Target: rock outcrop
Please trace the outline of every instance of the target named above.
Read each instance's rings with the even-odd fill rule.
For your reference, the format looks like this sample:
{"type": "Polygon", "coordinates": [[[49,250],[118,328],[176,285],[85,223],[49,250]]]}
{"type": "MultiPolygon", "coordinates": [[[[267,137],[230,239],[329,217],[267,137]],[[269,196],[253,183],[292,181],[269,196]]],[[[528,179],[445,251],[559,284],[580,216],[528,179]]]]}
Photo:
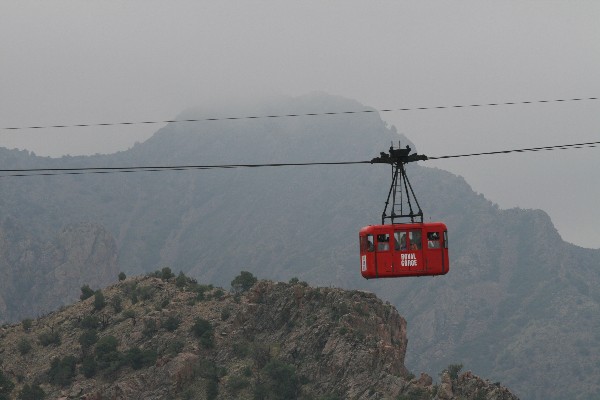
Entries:
{"type": "Polygon", "coordinates": [[[4,327],[0,331],[1,375],[16,385],[11,395],[15,398],[27,390],[43,390],[49,398],[78,399],[176,399],[180,398],[219,399],[239,398],[288,399],[447,399],[470,398],[502,400],[516,399],[506,389],[487,383],[467,372],[454,381],[444,375],[440,386],[425,374],[415,380],[404,365],[407,344],[406,323],[394,307],[381,301],[371,293],[330,288],[312,288],[301,282],[287,284],[260,280],[244,293],[232,293],[207,285],[201,285],[181,274],[174,278],[168,268],[153,276],[129,279],[102,290],[102,302],[95,296],[33,321],[4,327]]]}

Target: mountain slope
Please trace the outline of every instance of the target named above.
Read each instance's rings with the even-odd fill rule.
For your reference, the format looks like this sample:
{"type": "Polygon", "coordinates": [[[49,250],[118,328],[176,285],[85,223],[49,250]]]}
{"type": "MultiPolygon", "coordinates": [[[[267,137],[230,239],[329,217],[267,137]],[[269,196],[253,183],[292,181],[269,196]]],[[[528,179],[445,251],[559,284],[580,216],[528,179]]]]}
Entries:
{"type": "Polygon", "coordinates": [[[8,218],[0,222],[0,320],[15,320],[26,317],[31,318],[54,310],[77,299],[82,285],[87,284],[96,287],[101,287],[113,281],[118,273],[117,260],[117,248],[113,237],[107,231],[97,224],[87,223],[72,224],[65,227],[48,241],[41,242],[34,239],[18,221],[8,218]]]}

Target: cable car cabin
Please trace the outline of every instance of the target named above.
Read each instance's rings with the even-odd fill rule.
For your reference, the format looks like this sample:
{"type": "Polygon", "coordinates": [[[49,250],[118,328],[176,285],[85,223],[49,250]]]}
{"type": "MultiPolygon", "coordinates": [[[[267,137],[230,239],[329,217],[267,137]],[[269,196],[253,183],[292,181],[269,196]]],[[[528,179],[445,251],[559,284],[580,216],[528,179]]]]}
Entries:
{"type": "Polygon", "coordinates": [[[360,244],[361,274],[365,279],[433,275],[445,275],[449,270],[447,226],[439,221],[434,223],[410,223],[366,226],[359,231],[360,244]]]}

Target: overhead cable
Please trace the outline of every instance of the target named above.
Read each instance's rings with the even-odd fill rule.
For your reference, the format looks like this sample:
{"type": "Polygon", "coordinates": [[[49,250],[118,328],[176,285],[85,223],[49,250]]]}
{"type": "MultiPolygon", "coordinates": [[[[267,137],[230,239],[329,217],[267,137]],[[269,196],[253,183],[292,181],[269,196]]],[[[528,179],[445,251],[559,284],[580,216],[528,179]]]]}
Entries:
{"type": "Polygon", "coordinates": [[[19,177],[28,176],[74,175],[89,174],[104,174],[122,172],[152,172],[171,171],[194,170],[217,169],[251,168],[266,167],[301,166],[336,165],[367,164],[371,161],[345,161],[341,162],[317,162],[295,163],[248,164],[234,164],[212,165],[191,165],[169,166],[151,166],[129,167],[97,167],[65,168],[44,168],[22,169],[0,169],[0,174],[7,174],[5,175],[0,175],[0,177],[10,177],[15,176],[19,177]]]}
{"type": "Polygon", "coordinates": [[[159,124],[172,123],[181,123],[186,122],[191,123],[217,121],[263,119],[316,116],[327,116],[357,114],[385,112],[410,111],[428,110],[451,109],[498,106],[517,105],[549,103],[599,100],[600,98],[596,97],[589,97],[585,98],[558,99],[548,100],[543,100],[521,101],[490,103],[453,105],[420,107],[385,109],[372,109],[356,110],[333,112],[324,112],[271,115],[240,116],[174,120],[141,121],[133,122],[88,123],[34,126],[10,127],[0,128],[1,130],[12,131],[16,130],[37,129],[62,128],[93,127],[118,126],[159,124]]]}
{"type": "MultiPolygon", "coordinates": [[[[42,176],[67,175],[100,174],[141,172],[152,172],[196,170],[249,168],[272,167],[309,166],[326,166],[339,165],[372,164],[372,161],[359,161],[319,162],[293,163],[248,164],[197,165],[159,166],[117,167],[84,167],[62,168],[42,168],[20,169],[0,169],[0,178],[9,177],[42,176]]],[[[427,157],[427,160],[435,160],[490,155],[502,155],[512,153],[517,153],[574,149],[593,148],[600,145],[600,141],[592,142],[517,149],[486,152],[431,157],[427,157]]]]}
{"type": "Polygon", "coordinates": [[[450,155],[433,157],[427,157],[428,160],[448,159],[453,158],[457,158],[477,156],[488,155],[494,155],[514,153],[544,151],[561,150],[570,149],[591,148],[595,147],[600,144],[600,141],[597,142],[591,142],[572,144],[539,147],[518,149],[496,151],[475,153],[454,155],[450,155]]]}

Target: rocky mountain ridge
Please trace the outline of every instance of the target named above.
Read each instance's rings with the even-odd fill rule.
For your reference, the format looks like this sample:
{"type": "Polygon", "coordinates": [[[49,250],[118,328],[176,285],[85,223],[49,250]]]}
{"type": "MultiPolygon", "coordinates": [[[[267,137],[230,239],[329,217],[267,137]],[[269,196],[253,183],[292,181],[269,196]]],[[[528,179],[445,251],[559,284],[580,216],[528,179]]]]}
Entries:
{"type": "Polygon", "coordinates": [[[130,278],[97,292],[86,299],[35,320],[0,328],[0,374],[6,398],[21,398],[25,395],[62,399],[270,399],[477,399],[502,400],[517,399],[506,388],[477,377],[469,372],[458,375],[458,370],[444,372],[439,386],[426,373],[416,378],[403,366],[407,343],[405,321],[391,305],[383,302],[371,293],[330,288],[314,288],[295,280],[288,284],[268,281],[244,282],[230,292],[211,285],[201,285],[181,274],[176,277],[166,268],[152,276],[130,278]]]}

